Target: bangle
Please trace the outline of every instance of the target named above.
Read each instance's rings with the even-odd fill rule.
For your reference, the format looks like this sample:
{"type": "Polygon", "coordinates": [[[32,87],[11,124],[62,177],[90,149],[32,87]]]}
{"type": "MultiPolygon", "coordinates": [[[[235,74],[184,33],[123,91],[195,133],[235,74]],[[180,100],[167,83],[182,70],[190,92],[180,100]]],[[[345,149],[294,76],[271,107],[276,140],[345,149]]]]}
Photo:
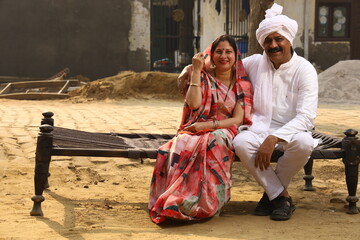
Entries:
{"type": "Polygon", "coordinates": [[[217,119],[213,119],[213,127],[214,129],[218,129],[219,125],[219,121],[217,119]]]}
{"type": "Polygon", "coordinates": [[[190,83],[189,86],[195,86],[200,87],[200,84],[194,83],[190,83]]]}

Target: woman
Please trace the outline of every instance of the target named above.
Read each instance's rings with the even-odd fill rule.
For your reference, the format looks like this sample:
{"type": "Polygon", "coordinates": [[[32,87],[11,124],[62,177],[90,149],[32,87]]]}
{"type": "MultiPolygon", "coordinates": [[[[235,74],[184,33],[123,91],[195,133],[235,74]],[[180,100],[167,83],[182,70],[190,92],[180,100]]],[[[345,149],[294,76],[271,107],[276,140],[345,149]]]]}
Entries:
{"type": "Polygon", "coordinates": [[[160,148],[151,182],[149,208],[151,220],[155,223],[160,223],[169,218],[185,220],[197,220],[211,217],[219,214],[221,209],[230,198],[231,176],[231,167],[235,157],[231,142],[237,132],[237,128],[242,124],[251,125],[250,117],[252,102],[252,94],[251,85],[246,76],[234,39],[227,35],[222,35],[214,41],[212,45],[202,53],[196,54],[192,60],[192,66],[186,67],[180,77],[180,82],[185,82],[184,79],[188,79],[188,84],[184,89],[185,101],[181,125],[176,136],[160,148]]]}

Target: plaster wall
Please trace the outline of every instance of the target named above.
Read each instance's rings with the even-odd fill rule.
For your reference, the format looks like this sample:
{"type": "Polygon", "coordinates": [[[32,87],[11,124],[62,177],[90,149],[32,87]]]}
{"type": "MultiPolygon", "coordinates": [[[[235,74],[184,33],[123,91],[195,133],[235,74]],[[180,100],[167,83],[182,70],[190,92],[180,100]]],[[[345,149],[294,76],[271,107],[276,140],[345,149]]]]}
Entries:
{"type": "Polygon", "coordinates": [[[215,5],[216,1],[201,1],[201,15],[200,44],[200,50],[202,51],[206,49],[215,39],[217,37],[223,34],[225,34],[224,25],[226,21],[226,10],[225,1],[223,0],[221,2],[221,11],[219,15],[216,9],[215,10],[215,5]]]}
{"type": "Polygon", "coordinates": [[[113,75],[122,70],[132,69],[128,59],[129,55],[138,50],[146,48],[144,38],[129,42],[134,39],[135,32],[139,30],[145,34],[149,35],[145,27],[140,27],[136,24],[141,20],[137,18],[132,24],[132,11],[146,16],[145,10],[148,0],[138,1],[122,0],[63,0],[59,1],[49,0],[0,0],[0,50],[1,54],[0,61],[0,76],[15,76],[47,78],[51,76],[64,68],[69,67],[71,76],[80,74],[95,79],[113,75]],[[140,4],[146,5],[141,9],[140,4]],[[134,45],[140,47],[135,49],[134,45]]]}
{"type": "Polygon", "coordinates": [[[303,48],[303,42],[301,39],[303,35],[304,31],[304,17],[305,1],[307,0],[276,0],[275,2],[280,5],[283,6],[283,14],[297,21],[298,25],[298,31],[294,40],[293,44],[294,48],[303,48]]]}
{"type": "Polygon", "coordinates": [[[151,40],[150,27],[150,0],[135,0],[131,2],[131,25],[128,38],[129,40],[129,50],[128,61],[129,69],[136,71],[145,71],[150,69],[150,51],[151,47],[150,44],[151,40]]]}

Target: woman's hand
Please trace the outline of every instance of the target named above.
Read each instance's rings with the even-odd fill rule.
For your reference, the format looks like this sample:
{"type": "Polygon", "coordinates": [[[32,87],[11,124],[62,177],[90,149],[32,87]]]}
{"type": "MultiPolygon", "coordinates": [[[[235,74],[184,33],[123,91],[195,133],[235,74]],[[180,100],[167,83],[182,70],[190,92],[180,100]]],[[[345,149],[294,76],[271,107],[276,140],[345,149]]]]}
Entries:
{"type": "Polygon", "coordinates": [[[193,70],[199,72],[201,71],[205,63],[205,61],[204,54],[202,53],[198,53],[193,56],[192,61],[193,70]]]}
{"type": "Polygon", "coordinates": [[[208,128],[209,123],[207,122],[196,122],[190,125],[185,127],[184,130],[187,131],[194,133],[205,129],[208,128]]]}
{"type": "Polygon", "coordinates": [[[201,82],[201,71],[204,65],[205,60],[204,59],[204,54],[202,53],[196,53],[192,59],[192,63],[193,71],[192,71],[188,89],[185,97],[185,101],[189,107],[189,108],[193,110],[198,109],[201,105],[202,101],[201,82]]]}

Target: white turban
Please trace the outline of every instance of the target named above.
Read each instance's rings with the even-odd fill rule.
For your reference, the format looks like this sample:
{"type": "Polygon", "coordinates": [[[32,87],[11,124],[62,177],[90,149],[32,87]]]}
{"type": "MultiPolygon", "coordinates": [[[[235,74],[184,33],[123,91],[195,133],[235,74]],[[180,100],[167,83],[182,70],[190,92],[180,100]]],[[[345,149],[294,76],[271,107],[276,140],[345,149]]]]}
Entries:
{"type": "Polygon", "coordinates": [[[260,45],[263,47],[264,41],[267,36],[272,33],[276,32],[280,34],[286,38],[292,44],[298,29],[298,25],[296,21],[286,16],[281,14],[283,7],[275,3],[270,9],[266,10],[265,19],[259,24],[259,28],[256,31],[256,37],[260,45]]]}

